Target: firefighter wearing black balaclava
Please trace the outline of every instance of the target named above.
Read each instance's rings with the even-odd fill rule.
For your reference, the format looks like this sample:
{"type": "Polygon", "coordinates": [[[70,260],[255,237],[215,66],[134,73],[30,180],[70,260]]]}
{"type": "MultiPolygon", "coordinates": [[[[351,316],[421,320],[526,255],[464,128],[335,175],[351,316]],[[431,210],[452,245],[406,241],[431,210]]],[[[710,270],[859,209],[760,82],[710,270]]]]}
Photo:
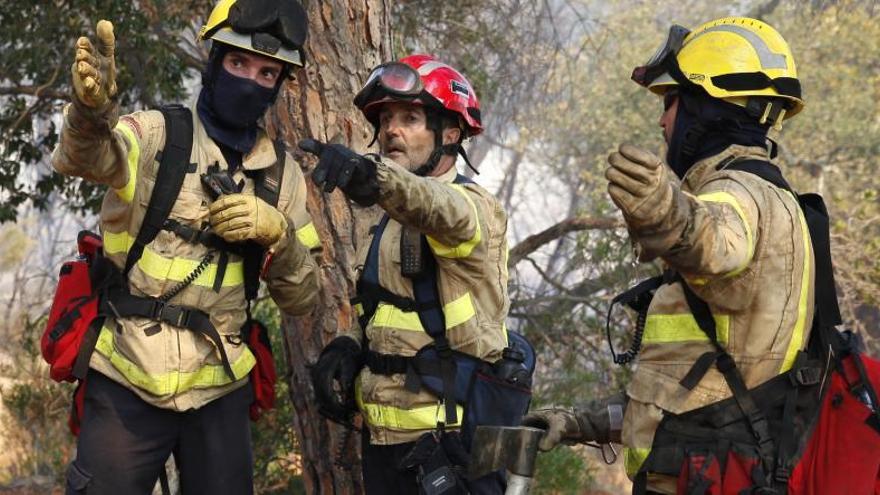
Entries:
{"type": "MultiPolygon", "coordinates": [[[[725,468],[714,472],[712,457],[703,456],[705,470],[701,473],[681,434],[699,436],[701,429],[682,426],[677,434],[671,428],[708,415],[708,407],[731,397],[732,363],[749,390],[793,368],[798,352],[806,346],[813,317],[814,262],[809,233],[796,197],[753,172],[757,169],[772,170],[776,147],[767,132],[803,109],[794,59],[787,43],[770,25],[748,18],[722,18],[705,24],[692,31],[674,25],[666,42],[648,64],[633,71],[633,80],[664,98],[664,110],[659,121],[668,150],[665,160],[628,143],[608,157],[608,192],[621,210],[641,262],[662,259],[670,275],[651,288],[654,297],[643,304],[644,320],[639,343],[614,357],[617,362],[638,361],[626,393],[573,408],[548,408],[533,412],[524,422],[548,429],[540,447],[546,451],[559,443],[623,443],[627,448],[624,461],[637,493],[705,493],[687,491],[695,479],[703,476],[706,488],[722,486],[713,473],[732,475],[740,465],[734,441],[704,427],[703,447],[709,445],[725,468]],[[716,345],[703,327],[714,328],[716,345]]],[[[746,486],[767,481],[768,467],[759,460],[743,469],[746,486]]],[[[765,430],[757,414],[742,429],[760,439],[765,430]]],[[[729,422],[746,421],[734,414],[729,422]]]]}
{"type": "Polygon", "coordinates": [[[52,158],[57,171],[108,186],[99,218],[105,256],[122,272],[131,249],[143,250],[135,263],[125,268],[125,295],[140,303],[154,300],[154,312],[133,316],[139,310],[119,307],[106,315],[90,360],[76,458],[67,473],[67,492],[95,494],[150,494],[170,454],[176,459],[182,493],[244,494],[253,492],[253,460],[248,413],[255,396],[248,377],[258,358],[243,341],[242,329],[251,314],[245,283],[255,270],[266,283],[270,295],[282,310],[293,315],[309,312],[316,299],[318,279],[312,251],[320,248],[317,235],[306,208],[306,186],[299,165],[269,138],[259,123],[295,67],[302,67],[307,15],[297,0],[221,0],[198,35],[212,46],[199,93],[186,118],[192,123],[182,141],[192,143],[178,167],[187,167],[181,185],[166,184],[156,172],[169,143],[180,142],[180,127],[172,129],[159,110],[139,111],[119,118],[114,57],[116,46],[112,23],[102,20],[97,24],[97,44],[82,36],[75,44],[72,103],[66,107],[60,143],[52,158]],[[155,189],[179,188],[166,222],[145,247],[136,242],[155,189]],[[255,193],[256,186],[274,188],[273,205],[255,193]],[[245,263],[245,255],[257,249],[257,265],[245,263]],[[262,179],[270,169],[277,171],[271,184],[262,179]]]}

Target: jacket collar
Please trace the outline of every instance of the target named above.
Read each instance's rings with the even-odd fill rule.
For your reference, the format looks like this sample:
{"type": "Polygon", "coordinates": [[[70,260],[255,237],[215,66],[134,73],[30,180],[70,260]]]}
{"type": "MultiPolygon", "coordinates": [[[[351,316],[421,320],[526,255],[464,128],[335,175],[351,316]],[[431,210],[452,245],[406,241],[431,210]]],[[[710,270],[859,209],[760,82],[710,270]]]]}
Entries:
{"type": "MultiPolygon", "coordinates": [[[[244,170],[257,170],[266,168],[275,163],[276,159],[274,144],[263,128],[258,128],[256,142],[251,151],[242,157],[242,165],[244,170]]],[[[218,145],[207,133],[198,115],[196,107],[197,97],[190,105],[190,109],[194,118],[193,120],[195,143],[201,143],[205,153],[210,163],[220,163],[229,168],[218,145]]]]}
{"type": "Polygon", "coordinates": [[[682,182],[683,188],[689,191],[696,191],[719,169],[736,160],[751,159],[770,161],[768,150],[758,146],[746,146],[733,144],[720,153],[703,159],[694,164],[685,175],[682,182]]]}
{"type": "Polygon", "coordinates": [[[453,166],[448,170],[439,176],[433,178],[441,182],[448,183],[452,183],[457,175],[458,173],[457,168],[454,163],[453,166]]]}

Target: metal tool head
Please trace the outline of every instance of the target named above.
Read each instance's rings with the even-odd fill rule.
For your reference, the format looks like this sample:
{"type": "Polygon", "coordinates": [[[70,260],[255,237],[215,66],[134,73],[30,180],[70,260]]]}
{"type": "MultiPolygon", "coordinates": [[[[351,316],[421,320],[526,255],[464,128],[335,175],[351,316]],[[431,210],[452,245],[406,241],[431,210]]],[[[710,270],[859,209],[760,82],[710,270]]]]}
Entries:
{"type": "Polygon", "coordinates": [[[481,425],[476,427],[471,449],[471,461],[468,472],[468,479],[475,479],[503,468],[514,474],[529,478],[533,476],[539,440],[545,432],[541,429],[522,426],[514,427],[481,425]]]}

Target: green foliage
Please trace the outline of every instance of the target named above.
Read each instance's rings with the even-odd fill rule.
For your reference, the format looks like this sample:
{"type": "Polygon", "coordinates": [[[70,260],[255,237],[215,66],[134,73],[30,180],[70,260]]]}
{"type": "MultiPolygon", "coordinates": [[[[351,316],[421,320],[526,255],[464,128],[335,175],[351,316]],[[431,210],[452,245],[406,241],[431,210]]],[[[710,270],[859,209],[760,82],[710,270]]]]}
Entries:
{"type": "Polygon", "coordinates": [[[255,306],[253,316],[268,328],[278,378],[275,391],[275,408],[263,414],[259,420],[252,424],[252,442],[254,449],[255,475],[255,492],[267,494],[290,494],[305,493],[300,471],[301,467],[298,444],[293,426],[294,411],[289,396],[289,383],[286,378],[287,366],[285,356],[280,311],[270,298],[264,298],[255,306]]]}
{"type": "Polygon", "coordinates": [[[536,483],[532,491],[535,495],[552,494],[573,494],[584,493],[592,481],[591,471],[583,457],[570,447],[562,446],[547,452],[543,452],[538,455],[535,477],[536,483]]]}
{"type": "Polygon", "coordinates": [[[46,478],[54,481],[56,486],[63,486],[63,475],[72,455],[75,440],[68,429],[67,421],[73,389],[71,384],[60,384],[49,379],[48,370],[40,355],[39,346],[39,336],[45,324],[44,320],[22,322],[22,330],[2,351],[11,360],[0,366],[0,376],[4,377],[4,383],[0,388],[0,394],[6,414],[2,426],[6,471],[0,473],[0,485],[22,478],[46,478]]]}
{"type": "Polygon", "coordinates": [[[70,68],[73,62],[75,40],[82,35],[93,37],[96,22],[102,18],[114,21],[117,46],[119,101],[124,110],[152,105],[161,100],[176,101],[185,96],[184,79],[193,61],[179,56],[180,31],[190,25],[191,20],[207,12],[209,2],[204,0],[137,2],[119,2],[108,0],[89,2],[70,2],[58,0],[47,2],[0,1],[0,66],[0,203],[0,222],[15,219],[17,207],[29,200],[39,207],[47,207],[47,197],[54,192],[66,198],[70,207],[81,212],[95,211],[99,205],[102,188],[50,172],[45,161],[58,139],[57,118],[70,93],[70,68]]]}

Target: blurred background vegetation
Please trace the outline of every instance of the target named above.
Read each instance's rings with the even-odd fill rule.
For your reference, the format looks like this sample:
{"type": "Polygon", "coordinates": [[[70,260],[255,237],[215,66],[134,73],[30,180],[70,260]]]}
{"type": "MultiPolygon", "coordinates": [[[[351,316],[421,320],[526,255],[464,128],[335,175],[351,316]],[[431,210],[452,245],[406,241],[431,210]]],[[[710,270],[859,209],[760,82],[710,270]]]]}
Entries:
{"type": "MultiPolygon", "coordinates": [[[[476,180],[498,195],[510,213],[510,246],[522,245],[511,254],[511,328],[525,332],[541,353],[534,403],[572,404],[612,393],[626,383],[627,370],[613,365],[605,342],[604,318],[610,298],[657,267],[634,265],[627,235],[605,192],[604,166],[606,154],[623,141],[663,152],[658,121],[662,103],[629,80],[630,70],[651,56],[672,22],[691,27],[726,14],[759,17],[777,28],[792,46],[808,107],[775,137],[780,143],[779,163],[797,190],[823,193],[833,218],[832,239],[836,274],[846,325],[862,333],[874,355],[880,355],[880,187],[876,159],[880,151],[880,4],[866,0],[741,0],[732,2],[623,0],[615,2],[584,0],[401,0],[392,4],[391,28],[397,58],[413,51],[430,52],[467,73],[480,95],[487,132],[469,145],[472,159],[482,173],[476,180]]],[[[95,20],[107,17],[116,25],[122,106],[128,111],[191,97],[206,50],[192,41],[211,0],[68,1],[26,2],[0,1],[0,148],[0,268],[0,488],[44,493],[57,486],[75,445],[65,427],[71,389],[50,381],[39,355],[38,341],[61,260],[72,255],[76,231],[93,227],[102,189],[52,173],[47,159],[57,141],[61,107],[68,101],[70,66],[75,38],[92,32],[95,20]]],[[[292,430],[287,380],[279,380],[277,408],[254,426],[259,493],[299,493],[297,443],[292,430]]],[[[540,458],[538,493],[623,493],[627,486],[619,465],[608,467],[587,447],[559,449],[540,458]]],[[[278,313],[267,298],[258,309],[280,348],[278,313]]],[[[617,347],[628,346],[629,316],[620,311],[612,320],[617,347]]],[[[284,352],[275,352],[279,376],[285,373],[284,352]]]]}

